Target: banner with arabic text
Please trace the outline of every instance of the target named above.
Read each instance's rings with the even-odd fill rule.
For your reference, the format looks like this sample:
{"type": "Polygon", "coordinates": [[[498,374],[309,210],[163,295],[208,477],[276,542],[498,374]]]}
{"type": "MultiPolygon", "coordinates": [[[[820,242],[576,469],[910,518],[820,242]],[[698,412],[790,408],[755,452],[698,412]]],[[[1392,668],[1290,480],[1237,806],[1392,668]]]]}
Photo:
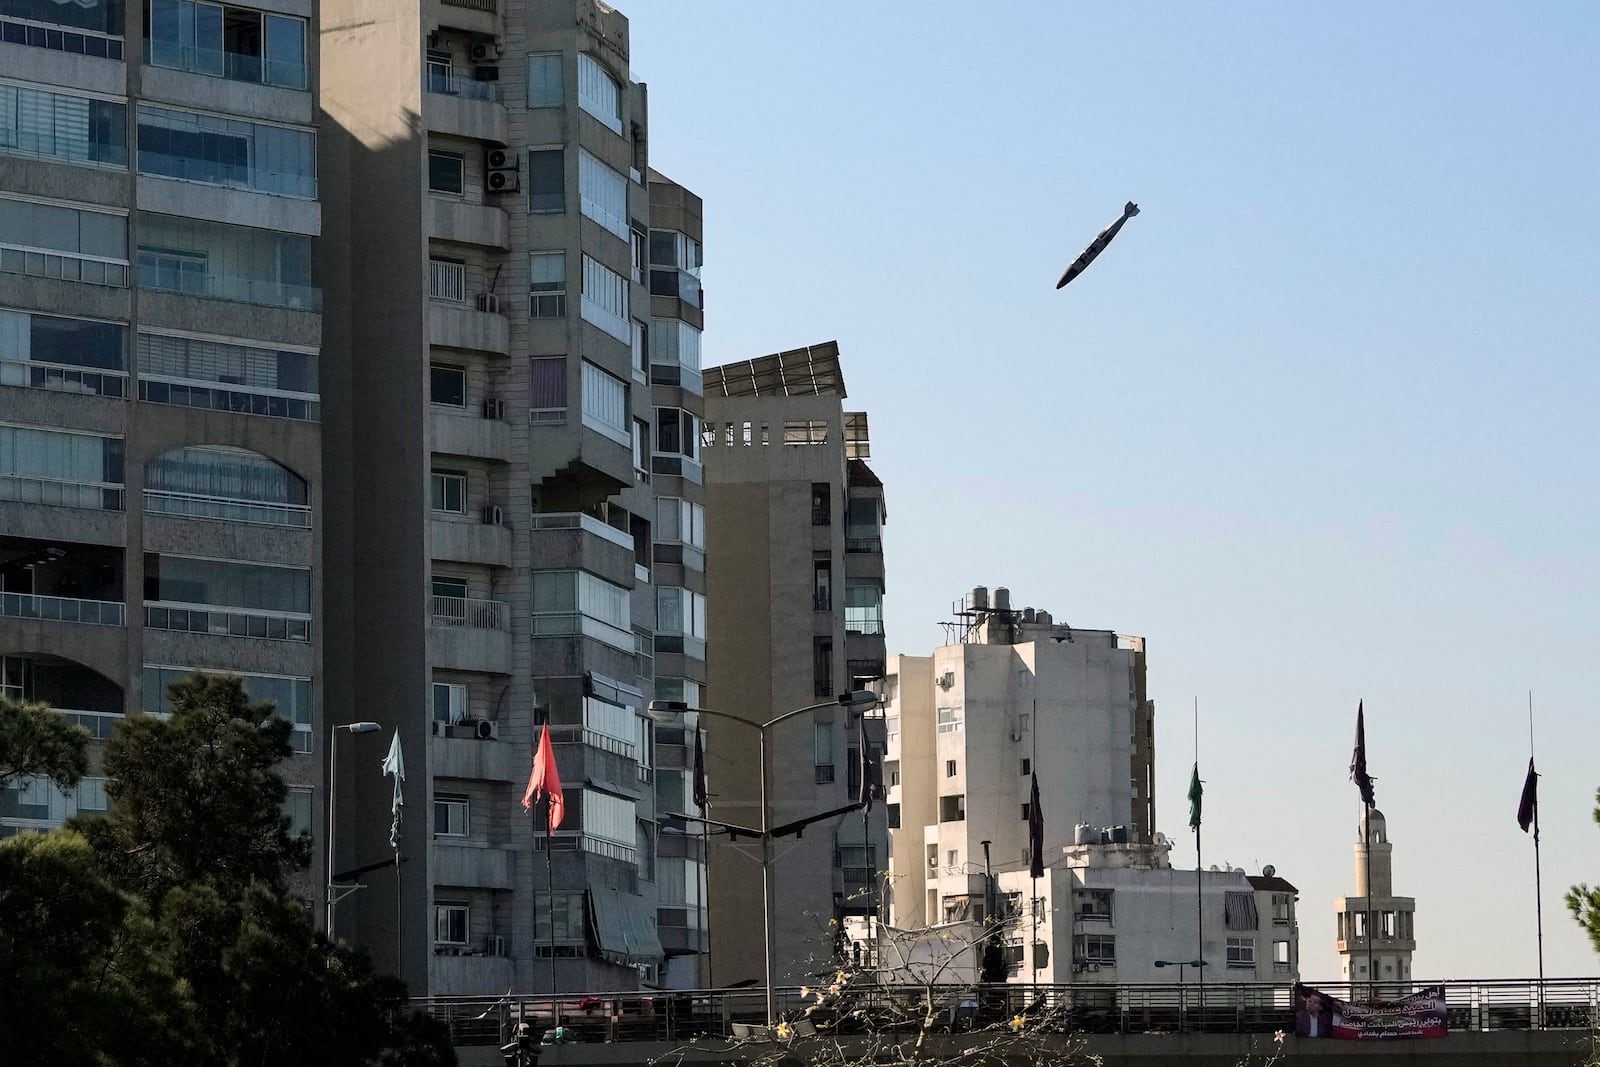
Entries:
{"type": "Polygon", "coordinates": [[[1441,1038],[1447,1035],[1447,1009],[1443,985],[1430,985],[1399,999],[1364,1002],[1345,1001],[1312,987],[1298,984],[1294,987],[1296,1032],[1301,1037],[1328,1037],[1357,1040],[1418,1038],[1441,1038]]]}

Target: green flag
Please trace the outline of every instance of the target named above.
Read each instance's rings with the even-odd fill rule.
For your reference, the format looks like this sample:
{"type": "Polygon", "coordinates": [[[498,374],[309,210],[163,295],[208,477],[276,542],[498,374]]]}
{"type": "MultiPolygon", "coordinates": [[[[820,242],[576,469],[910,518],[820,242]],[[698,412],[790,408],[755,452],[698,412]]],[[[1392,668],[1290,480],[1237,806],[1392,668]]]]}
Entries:
{"type": "Polygon", "coordinates": [[[1190,802],[1190,813],[1189,824],[1192,829],[1198,831],[1201,824],[1201,818],[1203,787],[1198,774],[1198,765],[1196,761],[1193,771],[1191,781],[1187,795],[1190,802]]]}

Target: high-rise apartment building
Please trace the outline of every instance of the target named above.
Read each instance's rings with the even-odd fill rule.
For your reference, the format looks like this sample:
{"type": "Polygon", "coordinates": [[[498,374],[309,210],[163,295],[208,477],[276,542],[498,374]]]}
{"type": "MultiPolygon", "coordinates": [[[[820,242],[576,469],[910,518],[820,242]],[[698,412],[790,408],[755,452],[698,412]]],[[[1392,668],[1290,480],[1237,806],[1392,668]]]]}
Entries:
{"type": "MultiPolygon", "coordinates": [[[[711,706],[759,722],[877,683],[884,665],[882,526],[886,517],[882,484],[871,470],[866,414],[842,410],[846,394],[836,343],[830,342],[706,370],[705,458],[711,585],[711,706]]],[[[774,976],[778,984],[804,983],[835,951],[837,934],[852,919],[874,916],[881,901],[884,809],[880,802],[873,811],[839,814],[777,843],[774,867],[774,976]]],[[[840,707],[828,707],[775,726],[769,739],[769,822],[779,825],[848,807],[859,795],[862,744],[881,746],[879,724],[840,707]]],[[[711,854],[711,978],[721,986],[763,976],[761,869],[742,844],[721,837],[711,854]]],[[[749,827],[761,825],[758,732],[708,719],[707,773],[712,819],[749,827]]]]}
{"type": "MultiPolygon", "coordinates": [[[[328,289],[328,494],[339,502],[328,530],[329,720],[370,719],[399,730],[411,773],[401,875],[375,873],[340,909],[339,930],[433,994],[628,987],[641,979],[689,984],[703,939],[702,854],[675,816],[689,810],[682,732],[655,737],[641,712],[653,695],[699,703],[706,676],[706,575],[700,443],[701,207],[696,196],[648,169],[646,89],[630,77],[627,19],[597,0],[324,0],[321,50],[328,217],[321,265],[328,289]],[[540,727],[549,723],[566,798],[565,820],[552,836],[519,805],[540,727]]],[[[335,775],[340,871],[352,871],[387,857],[390,791],[376,771],[381,744],[362,754],[353,738],[335,775]]]]}
{"type": "MultiPolygon", "coordinates": [[[[225,5],[187,0],[0,0],[0,684],[6,695],[52,704],[103,741],[123,715],[166,709],[166,683],[197,670],[240,674],[253,698],[272,700],[295,725],[295,754],[284,768],[292,820],[307,831],[313,826],[317,708],[321,705],[321,537],[327,522],[321,459],[321,292],[312,283],[313,244],[321,230],[316,115],[316,5],[305,0],[273,0],[225,5]]],[[[74,812],[106,808],[98,750],[89,776],[71,795],[34,781],[0,793],[0,834],[55,825],[74,812]]],[[[298,886],[313,898],[320,867],[298,886]]]]}

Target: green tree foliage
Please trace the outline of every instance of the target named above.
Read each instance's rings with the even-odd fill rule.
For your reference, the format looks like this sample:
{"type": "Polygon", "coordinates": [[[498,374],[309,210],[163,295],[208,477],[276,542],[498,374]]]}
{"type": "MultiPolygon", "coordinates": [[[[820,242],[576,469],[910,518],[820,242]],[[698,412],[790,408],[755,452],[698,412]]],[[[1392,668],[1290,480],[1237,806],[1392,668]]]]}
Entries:
{"type": "MultiPolygon", "coordinates": [[[[1592,888],[1586,884],[1580,884],[1571,888],[1566,895],[1566,901],[1575,919],[1586,931],[1596,951],[1600,953],[1600,887],[1592,888]]],[[[1600,824],[1600,790],[1596,791],[1596,805],[1592,814],[1596,822],[1600,824]]]]}
{"type": "Polygon", "coordinates": [[[48,778],[64,789],[76,785],[88,769],[86,749],[90,736],[88,732],[46,706],[0,697],[0,790],[21,778],[38,776],[48,778]]]}
{"type": "MultiPolygon", "coordinates": [[[[314,931],[307,906],[290,894],[290,876],[308,863],[309,843],[290,836],[282,808],[287,791],[275,768],[289,753],[290,726],[267,705],[250,702],[237,678],[198,675],[169,686],[172,717],[134,716],[119,725],[104,754],[110,814],[77,817],[66,830],[0,842],[0,989],[9,1000],[0,1013],[0,1060],[64,1064],[184,1064],[188,1067],[263,1067],[299,1064],[441,1067],[456,1062],[442,1027],[404,1011],[404,985],[375,974],[364,956],[314,931]]],[[[0,732],[0,767],[19,765],[6,734],[0,732]]]]}

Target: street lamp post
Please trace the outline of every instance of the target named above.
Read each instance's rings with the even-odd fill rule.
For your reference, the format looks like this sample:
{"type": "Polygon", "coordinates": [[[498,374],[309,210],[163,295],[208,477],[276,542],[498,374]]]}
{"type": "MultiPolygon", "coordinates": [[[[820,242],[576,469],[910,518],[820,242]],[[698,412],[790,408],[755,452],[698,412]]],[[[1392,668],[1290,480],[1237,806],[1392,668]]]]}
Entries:
{"type": "Polygon", "coordinates": [[[337,736],[340,731],[356,734],[378,732],[381,728],[377,722],[363,721],[332,725],[330,729],[329,760],[329,772],[327,777],[328,813],[328,832],[326,866],[325,907],[325,931],[330,940],[335,937],[335,909],[340,896],[334,881],[336,814],[336,752],[337,736]]]}
{"type": "Polygon", "coordinates": [[[772,933],[773,891],[772,870],[774,862],[773,837],[771,832],[767,751],[767,733],[780,724],[800,715],[831,708],[863,709],[879,703],[878,694],[865,690],[840,693],[835,699],[788,711],[764,722],[757,722],[735,713],[690,707],[683,701],[651,700],[646,713],[655,721],[670,721],[675,717],[690,713],[731,720],[757,731],[759,742],[758,756],[760,815],[759,835],[762,842],[763,951],[766,1019],[769,1028],[776,1023],[775,988],[773,978],[773,946],[772,933]]]}
{"type": "Polygon", "coordinates": [[[1186,1007],[1185,1000],[1184,969],[1188,967],[1201,968],[1208,965],[1208,961],[1201,959],[1186,961],[1178,961],[1158,960],[1154,961],[1154,966],[1158,968],[1173,966],[1178,967],[1178,984],[1180,995],[1179,1007],[1180,1011],[1180,1031],[1182,1027],[1182,1018],[1186,1007]]]}

